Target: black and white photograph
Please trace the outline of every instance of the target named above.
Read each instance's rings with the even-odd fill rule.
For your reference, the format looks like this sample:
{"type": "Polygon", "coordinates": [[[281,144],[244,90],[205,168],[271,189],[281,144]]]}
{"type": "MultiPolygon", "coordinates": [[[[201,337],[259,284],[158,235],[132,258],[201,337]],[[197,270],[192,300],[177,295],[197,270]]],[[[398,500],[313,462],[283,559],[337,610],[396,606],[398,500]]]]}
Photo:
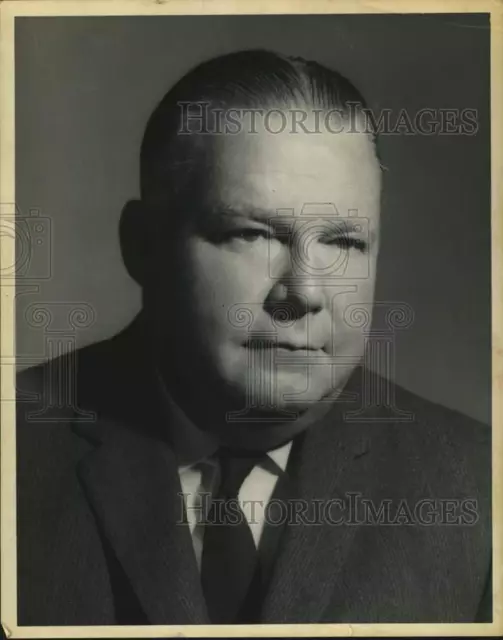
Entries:
{"type": "Polygon", "coordinates": [[[262,8],[229,2],[2,2],[1,361],[2,384],[1,621],[5,637],[153,637],[217,635],[384,635],[480,635],[501,634],[501,518],[495,498],[501,495],[502,411],[495,379],[502,380],[501,322],[502,214],[501,183],[503,4],[447,3],[445,10],[413,10],[404,2],[386,3],[386,9],[332,2],[262,8]]]}

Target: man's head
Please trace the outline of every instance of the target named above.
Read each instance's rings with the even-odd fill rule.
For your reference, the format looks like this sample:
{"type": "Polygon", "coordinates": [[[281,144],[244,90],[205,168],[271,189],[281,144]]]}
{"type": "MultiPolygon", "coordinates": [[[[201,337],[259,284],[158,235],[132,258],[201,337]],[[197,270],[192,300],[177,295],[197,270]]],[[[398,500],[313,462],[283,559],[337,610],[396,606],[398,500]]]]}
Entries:
{"type": "Polygon", "coordinates": [[[131,273],[143,288],[145,313],[153,352],[162,371],[197,398],[218,402],[225,398],[226,409],[243,409],[249,417],[283,415],[285,411],[303,412],[312,404],[340,389],[362,355],[364,343],[361,328],[351,325],[351,309],[363,305],[369,311],[373,298],[378,240],[380,172],[373,135],[365,130],[363,98],[345,78],[315,63],[262,51],[244,51],[205,62],[181,79],[159,104],[148,123],[141,151],[141,202],[127,206],[123,223],[124,255],[131,273]]]}

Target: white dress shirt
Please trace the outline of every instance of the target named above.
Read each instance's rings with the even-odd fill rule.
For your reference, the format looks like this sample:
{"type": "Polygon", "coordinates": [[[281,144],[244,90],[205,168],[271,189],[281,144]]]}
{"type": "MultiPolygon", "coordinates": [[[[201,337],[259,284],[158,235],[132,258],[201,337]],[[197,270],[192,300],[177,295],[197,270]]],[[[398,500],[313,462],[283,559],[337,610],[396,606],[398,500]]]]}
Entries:
{"type": "MultiPolygon", "coordinates": [[[[269,452],[263,464],[255,466],[244,481],[238,495],[240,506],[247,519],[256,547],[258,548],[265,522],[265,510],[270,500],[277,482],[280,472],[286,470],[292,442],[288,443],[269,452]]],[[[216,485],[218,474],[215,462],[210,458],[192,465],[187,465],[179,467],[181,485],[185,500],[187,519],[192,537],[197,563],[200,569],[203,545],[204,527],[204,507],[209,505],[209,500],[203,499],[203,494],[212,494],[218,490],[216,485]]]]}

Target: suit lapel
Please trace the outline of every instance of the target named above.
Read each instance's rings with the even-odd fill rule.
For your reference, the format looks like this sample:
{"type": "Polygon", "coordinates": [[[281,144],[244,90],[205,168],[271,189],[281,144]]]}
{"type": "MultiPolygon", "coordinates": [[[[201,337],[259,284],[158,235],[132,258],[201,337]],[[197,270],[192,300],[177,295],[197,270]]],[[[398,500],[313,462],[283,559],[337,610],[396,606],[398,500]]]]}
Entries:
{"type": "Polygon", "coordinates": [[[365,483],[363,475],[367,466],[363,463],[370,449],[370,439],[365,425],[344,423],[340,408],[338,404],[320,424],[308,430],[293,463],[293,473],[296,480],[296,497],[308,508],[304,523],[287,527],[280,543],[280,549],[263,605],[261,623],[289,623],[316,622],[320,620],[332,594],[339,572],[346,561],[357,529],[356,525],[332,524],[321,517],[322,524],[308,524],[314,520],[320,522],[320,516],[315,513],[313,506],[317,500],[322,504],[333,504],[329,516],[335,521],[348,513],[348,499],[346,493],[365,483]]]}
{"type": "Polygon", "coordinates": [[[102,536],[120,564],[149,622],[153,624],[183,624],[208,622],[189,528],[186,523],[177,462],[174,453],[165,438],[169,432],[168,417],[155,373],[146,361],[141,336],[141,319],[137,318],[129,327],[109,341],[84,350],[78,363],[78,397],[82,407],[92,410],[97,416],[93,423],[73,422],[74,431],[98,445],[80,463],[77,471],[102,536]]]}
{"type": "Polygon", "coordinates": [[[155,624],[196,624],[208,621],[189,529],[184,522],[184,507],[176,460],[168,445],[123,427],[108,423],[97,425],[103,443],[80,463],[78,472],[101,530],[122,566],[150,623],[155,624]]]}

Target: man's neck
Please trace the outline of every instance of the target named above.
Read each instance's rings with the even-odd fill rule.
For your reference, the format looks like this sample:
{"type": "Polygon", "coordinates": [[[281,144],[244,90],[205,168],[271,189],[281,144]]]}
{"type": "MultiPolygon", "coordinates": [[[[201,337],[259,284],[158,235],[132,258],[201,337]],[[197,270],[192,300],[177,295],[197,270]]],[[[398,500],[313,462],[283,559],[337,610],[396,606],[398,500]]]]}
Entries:
{"type": "Polygon", "coordinates": [[[219,443],[219,439],[209,431],[201,429],[195,424],[175,401],[169,391],[160,373],[158,373],[158,379],[167,410],[170,425],[169,432],[169,438],[172,446],[179,461],[180,465],[189,465],[210,456],[218,449],[219,443]]]}
{"type": "Polygon", "coordinates": [[[190,464],[212,454],[222,445],[234,448],[261,451],[269,451],[285,444],[323,419],[333,406],[333,399],[325,399],[321,402],[314,403],[307,409],[297,414],[288,411],[283,414],[251,414],[246,417],[236,413],[234,419],[224,412],[220,413],[214,410],[215,406],[198,397],[197,403],[192,394],[188,397],[178,388],[173,388],[159,372],[158,377],[169,415],[170,425],[170,439],[181,464],[190,464]]]}

